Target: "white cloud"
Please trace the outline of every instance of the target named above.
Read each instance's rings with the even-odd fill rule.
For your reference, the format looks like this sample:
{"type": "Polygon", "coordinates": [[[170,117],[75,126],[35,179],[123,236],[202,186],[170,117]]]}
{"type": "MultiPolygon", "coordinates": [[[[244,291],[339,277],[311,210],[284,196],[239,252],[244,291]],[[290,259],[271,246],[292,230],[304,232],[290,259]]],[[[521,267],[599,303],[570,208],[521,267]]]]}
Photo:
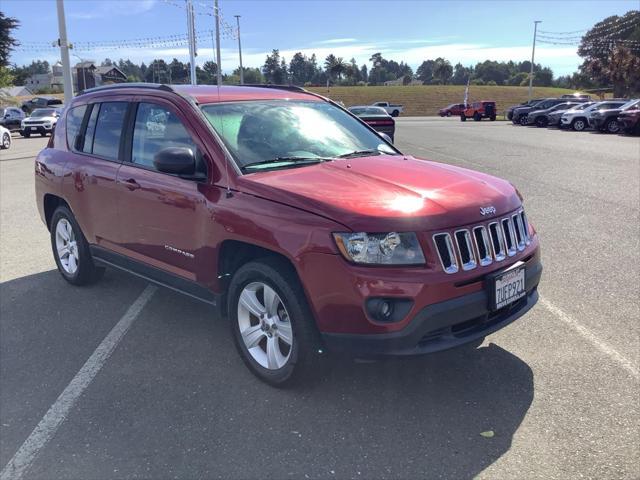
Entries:
{"type": "Polygon", "coordinates": [[[319,44],[334,44],[349,43],[353,43],[357,41],[357,39],[353,38],[333,38],[335,39],[330,39],[317,42],[319,44]]]}
{"type": "Polygon", "coordinates": [[[68,2],[71,8],[67,7],[70,11],[66,16],[72,19],[83,20],[90,20],[102,18],[107,18],[115,16],[123,16],[136,15],[147,12],[153,8],[158,0],[121,0],[116,2],[108,2],[104,1],[98,2],[68,2]],[[91,5],[91,10],[85,11],[74,11],[75,7],[80,5],[91,5]]]}

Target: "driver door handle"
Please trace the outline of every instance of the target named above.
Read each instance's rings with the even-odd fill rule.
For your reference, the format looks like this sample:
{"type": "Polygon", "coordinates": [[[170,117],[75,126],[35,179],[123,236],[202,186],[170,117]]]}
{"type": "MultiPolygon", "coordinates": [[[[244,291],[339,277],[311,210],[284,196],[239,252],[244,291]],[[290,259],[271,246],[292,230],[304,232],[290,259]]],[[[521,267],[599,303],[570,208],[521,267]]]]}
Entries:
{"type": "Polygon", "coordinates": [[[130,179],[120,181],[119,183],[123,184],[125,187],[131,191],[136,190],[141,188],[140,184],[134,179],[132,178],[128,178],[130,179]]]}

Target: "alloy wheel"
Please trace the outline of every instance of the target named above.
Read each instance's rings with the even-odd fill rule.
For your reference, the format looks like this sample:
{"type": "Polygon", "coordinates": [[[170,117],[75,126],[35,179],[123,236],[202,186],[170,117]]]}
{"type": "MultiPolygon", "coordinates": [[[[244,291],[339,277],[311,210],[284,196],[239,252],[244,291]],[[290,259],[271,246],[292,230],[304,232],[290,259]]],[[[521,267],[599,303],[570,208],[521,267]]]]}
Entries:
{"type": "Polygon", "coordinates": [[[620,129],[619,124],[617,120],[610,120],[607,125],[607,131],[610,133],[618,133],[620,129]]]}
{"type": "Polygon", "coordinates": [[[290,358],[294,341],[293,332],[288,312],[282,300],[274,289],[262,282],[252,282],[244,287],[238,299],[237,313],[238,325],[241,337],[248,352],[255,361],[264,368],[271,370],[277,370],[285,366],[290,358]]]}
{"type": "Polygon", "coordinates": [[[585,124],[583,120],[576,120],[574,123],[574,130],[579,131],[581,131],[585,129],[585,124]]]}
{"type": "Polygon", "coordinates": [[[5,133],[3,136],[2,143],[2,145],[4,149],[8,149],[10,146],[10,135],[5,133]]]}
{"type": "Polygon", "coordinates": [[[57,224],[56,229],[55,241],[57,253],[60,263],[65,272],[72,275],[77,271],[79,262],[79,255],[77,243],[73,229],[69,221],[65,218],[61,218],[57,224]]]}

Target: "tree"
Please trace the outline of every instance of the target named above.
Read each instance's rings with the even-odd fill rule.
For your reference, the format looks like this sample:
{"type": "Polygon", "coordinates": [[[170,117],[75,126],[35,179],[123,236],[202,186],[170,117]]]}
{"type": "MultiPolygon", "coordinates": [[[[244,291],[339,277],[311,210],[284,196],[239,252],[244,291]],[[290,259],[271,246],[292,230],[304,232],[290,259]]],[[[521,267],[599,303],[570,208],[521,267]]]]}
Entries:
{"type": "MultiPolygon", "coordinates": [[[[243,67],[243,79],[245,84],[261,84],[264,82],[264,78],[259,68],[255,68],[243,67]]],[[[239,83],[240,70],[238,66],[233,72],[233,76],[237,78],[239,83]]]]}
{"type": "Polygon", "coordinates": [[[433,71],[435,64],[435,60],[427,60],[422,62],[422,63],[418,68],[416,72],[417,77],[422,83],[426,85],[431,83],[433,78],[433,71]]]}
{"type": "Polygon", "coordinates": [[[333,54],[329,54],[326,58],[324,63],[327,74],[332,78],[340,80],[342,75],[346,70],[347,66],[342,57],[337,57],[333,54]]]}
{"type": "Polygon", "coordinates": [[[622,97],[639,91],[638,86],[640,82],[640,60],[638,54],[640,50],[640,11],[632,10],[621,16],[614,15],[599,22],[583,36],[577,53],[585,59],[580,68],[581,73],[586,74],[590,80],[599,85],[612,85],[614,97],[622,97]],[[626,25],[630,28],[620,28],[619,25],[626,25]]]}
{"type": "Polygon", "coordinates": [[[101,66],[113,66],[115,65],[113,61],[109,58],[105,58],[101,63],[101,66]]]}
{"type": "Polygon", "coordinates": [[[283,84],[286,80],[286,68],[283,72],[279,51],[278,49],[273,49],[271,54],[267,56],[264,64],[262,68],[262,72],[265,78],[267,83],[276,84],[283,84]]]}
{"type": "Polygon", "coordinates": [[[217,84],[217,72],[218,70],[216,62],[210,60],[203,63],[202,69],[204,73],[205,78],[204,83],[211,84],[217,84]]]}
{"type": "Polygon", "coordinates": [[[368,80],[368,70],[366,64],[363,64],[360,68],[360,73],[362,81],[367,82],[368,80]]]}
{"type": "Polygon", "coordinates": [[[454,68],[454,72],[451,81],[452,84],[457,85],[466,85],[468,79],[472,77],[474,73],[473,67],[464,67],[461,63],[457,63],[454,68]]]}
{"type": "Polygon", "coordinates": [[[7,17],[4,13],[0,11],[0,67],[8,67],[10,54],[14,47],[19,45],[19,43],[13,36],[13,30],[19,26],[20,22],[16,19],[11,17],[7,17]]]}
{"type": "Polygon", "coordinates": [[[4,66],[0,66],[0,88],[3,87],[12,86],[14,78],[11,72],[8,68],[4,66]]]}
{"type": "Polygon", "coordinates": [[[453,68],[448,60],[440,57],[435,60],[432,74],[434,79],[438,81],[438,83],[445,85],[449,83],[453,75],[453,68]]]}

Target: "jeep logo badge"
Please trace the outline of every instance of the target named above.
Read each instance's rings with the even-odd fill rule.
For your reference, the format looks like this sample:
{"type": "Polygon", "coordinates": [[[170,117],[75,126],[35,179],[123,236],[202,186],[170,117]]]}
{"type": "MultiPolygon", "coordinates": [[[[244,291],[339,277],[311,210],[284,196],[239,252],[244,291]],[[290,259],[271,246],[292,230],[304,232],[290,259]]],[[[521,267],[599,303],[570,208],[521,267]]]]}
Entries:
{"type": "Polygon", "coordinates": [[[488,215],[495,214],[496,212],[496,208],[493,206],[490,206],[486,207],[481,207],[480,210],[481,215],[485,216],[488,215]]]}

